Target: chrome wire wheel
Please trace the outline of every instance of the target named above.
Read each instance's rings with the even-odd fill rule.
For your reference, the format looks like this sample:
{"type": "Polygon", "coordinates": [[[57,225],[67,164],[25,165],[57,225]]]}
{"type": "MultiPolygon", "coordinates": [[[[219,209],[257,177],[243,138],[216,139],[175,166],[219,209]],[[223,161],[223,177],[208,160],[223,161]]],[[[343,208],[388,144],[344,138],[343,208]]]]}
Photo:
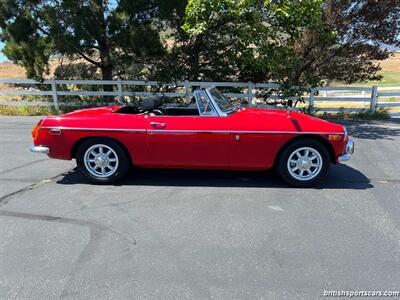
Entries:
{"type": "Polygon", "coordinates": [[[287,162],[287,167],[290,175],[294,178],[301,181],[308,181],[314,178],[320,173],[323,166],[323,160],[319,152],[313,148],[309,147],[303,147],[297,149],[291,153],[287,162]]]}
{"type": "Polygon", "coordinates": [[[118,155],[116,153],[110,146],[103,144],[95,144],[86,150],[84,157],[84,163],[85,167],[90,174],[96,177],[105,178],[113,175],[117,171],[119,163],[118,155]]]}

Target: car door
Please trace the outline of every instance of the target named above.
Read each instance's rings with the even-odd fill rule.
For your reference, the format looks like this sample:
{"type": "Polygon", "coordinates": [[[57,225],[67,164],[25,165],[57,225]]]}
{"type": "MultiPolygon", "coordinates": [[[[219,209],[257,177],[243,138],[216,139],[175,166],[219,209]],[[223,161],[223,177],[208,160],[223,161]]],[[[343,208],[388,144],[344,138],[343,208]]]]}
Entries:
{"type": "Polygon", "coordinates": [[[231,150],[232,160],[231,162],[232,168],[241,169],[267,169],[272,167],[277,153],[281,146],[293,136],[282,132],[283,125],[282,118],[284,122],[288,119],[261,109],[249,108],[244,108],[232,115],[230,119],[231,136],[232,140],[231,150]]]}
{"type": "Polygon", "coordinates": [[[147,147],[150,159],[150,164],[154,166],[170,167],[217,168],[228,168],[230,164],[230,147],[231,141],[228,122],[225,117],[218,116],[212,104],[204,91],[199,91],[196,95],[196,99],[199,112],[199,116],[179,116],[157,115],[149,115],[148,119],[147,134],[147,147]]]}

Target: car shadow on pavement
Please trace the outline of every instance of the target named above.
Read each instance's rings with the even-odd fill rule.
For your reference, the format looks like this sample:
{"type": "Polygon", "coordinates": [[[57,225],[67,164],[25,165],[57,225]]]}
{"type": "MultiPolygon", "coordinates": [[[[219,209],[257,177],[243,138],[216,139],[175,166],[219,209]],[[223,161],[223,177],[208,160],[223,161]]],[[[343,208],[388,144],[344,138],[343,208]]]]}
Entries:
{"type": "MultiPolygon", "coordinates": [[[[195,186],[214,187],[275,188],[291,188],[286,184],[272,171],[265,171],[261,172],[251,171],[231,171],[209,170],[169,169],[133,169],[128,176],[119,182],[114,184],[116,186],[186,186],[191,187],[195,186]]],[[[313,187],[313,189],[367,189],[373,187],[368,178],[360,172],[346,165],[332,165],[325,179],[320,183],[313,187]]],[[[92,184],[88,179],[81,174],[79,170],[75,169],[65,174],[66,175],[56,183],[65,185],[84,184],[92,184]]]]}
{"type": "Polygon", "coordinates": [[[351,138],[363,139],[372,140],[383,140],[381,139],[390,140],[395,140],[396,137],[400,137],[400,126],[398,121],[389,121],[335,121],[347,127],[347,129],[351,138]]]}

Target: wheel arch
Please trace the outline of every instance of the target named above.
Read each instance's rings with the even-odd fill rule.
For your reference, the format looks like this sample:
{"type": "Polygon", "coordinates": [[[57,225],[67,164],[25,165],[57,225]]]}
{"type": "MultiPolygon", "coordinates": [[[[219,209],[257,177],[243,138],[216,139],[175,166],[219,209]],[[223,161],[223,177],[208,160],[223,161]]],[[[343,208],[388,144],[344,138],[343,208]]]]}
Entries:
{"type": "Polygon", "coordinates": [[[133,164],[133,159],[128,149],[124,143],[117,139],[108,137],[100,136],[87,136],[89,137],[84,137],[76,141],[72,147],[71,152],[71,156],[72,158],[76,158],[76,155],[79,148],[83,143],[89,140],[94,139],[105,139],[110,140],[116,143],[122,148],[132,164],[133,164]]]}
{"type": "Polygon", "coordinates": [[[327,139],[320,135],[316,134],[303,134],[294,137],[289,140],[282,145],[279,150],[275,158],[274,162],[274,166],[276,166],[277,162],[279,161],[280,157],[285,149],[287,147],[293,143],[300,140],[309,139],[315,140],[319,142],[323,145],[325,146],[329,153],[331,163],[335,163],[336,162],[335,151],[332,145],[327,139]]]}

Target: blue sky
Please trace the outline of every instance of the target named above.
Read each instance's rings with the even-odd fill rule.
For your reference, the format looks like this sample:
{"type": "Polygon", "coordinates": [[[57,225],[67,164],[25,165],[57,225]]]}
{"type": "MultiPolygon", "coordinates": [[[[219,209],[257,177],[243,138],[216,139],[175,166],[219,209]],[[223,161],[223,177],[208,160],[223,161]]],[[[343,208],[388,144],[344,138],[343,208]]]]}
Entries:
{"type": "Polygon", "coordinates": [[[4,45],[4,43],[0,42],[0,62],[7,60],[7,59],[1,51],[3,49],[4,45]]]}

